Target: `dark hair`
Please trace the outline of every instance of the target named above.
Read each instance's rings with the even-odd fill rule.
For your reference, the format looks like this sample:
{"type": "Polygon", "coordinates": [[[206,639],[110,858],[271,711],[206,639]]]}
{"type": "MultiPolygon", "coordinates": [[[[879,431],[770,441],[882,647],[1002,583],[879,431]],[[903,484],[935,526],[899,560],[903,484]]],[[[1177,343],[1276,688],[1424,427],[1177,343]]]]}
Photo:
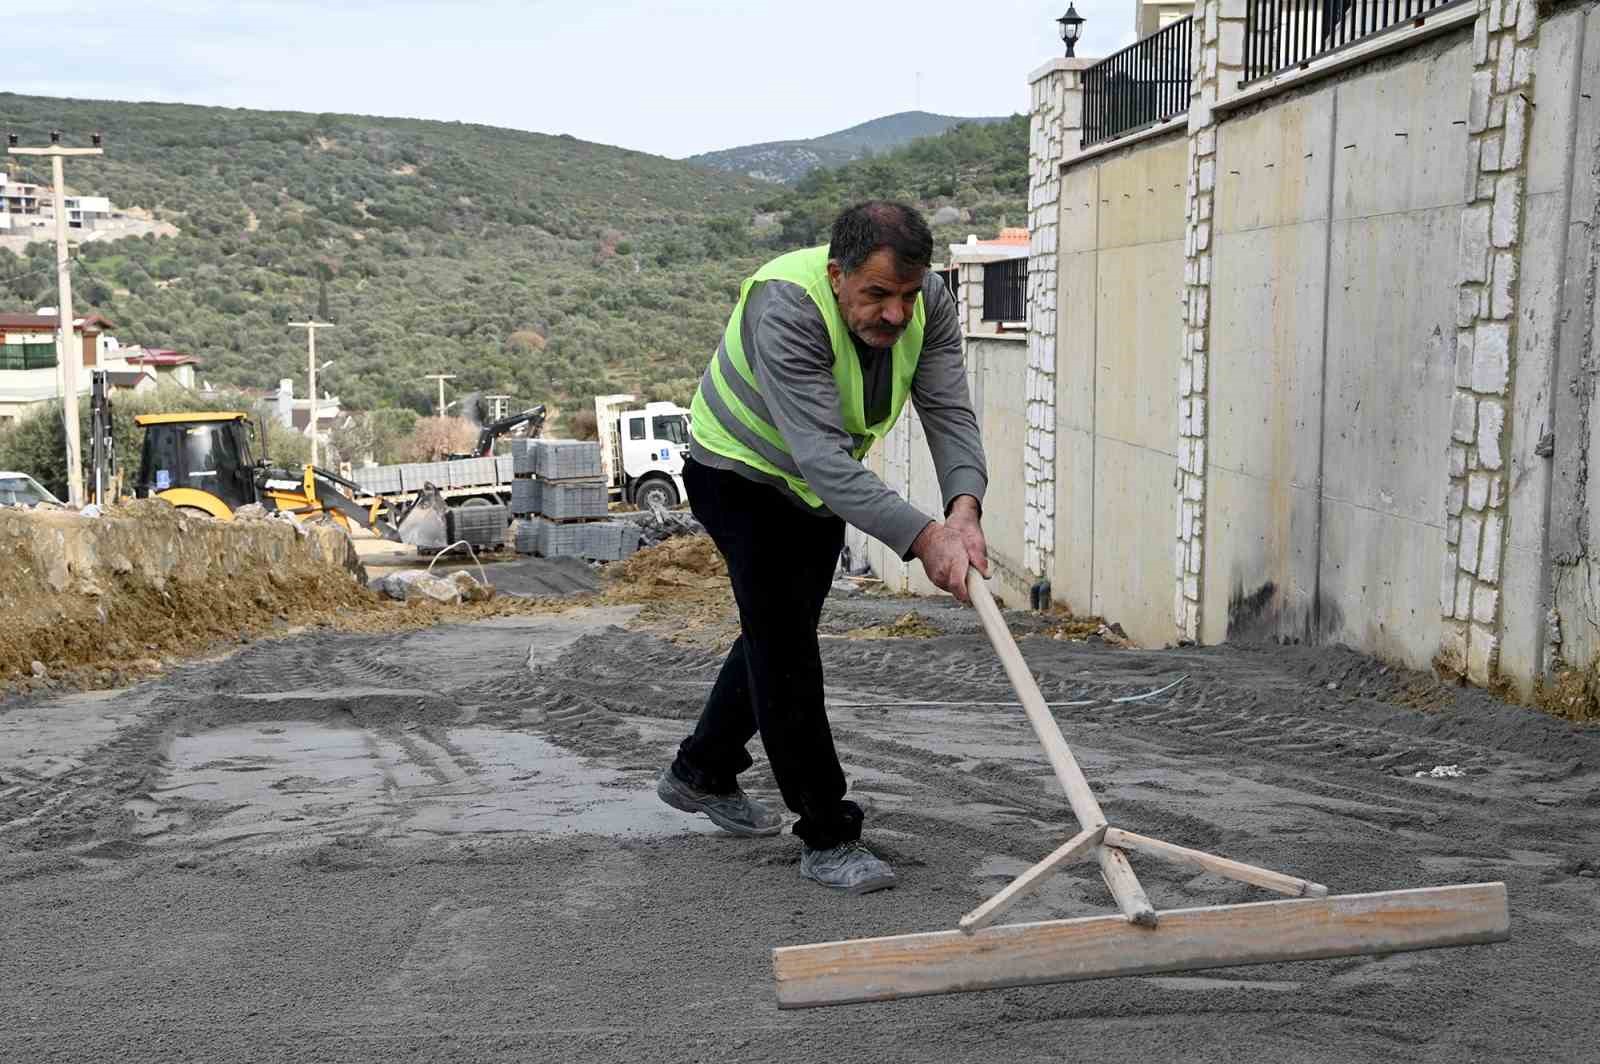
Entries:
{"type": "Polygon", "coordinates": [[[933,238],[926,222],[915,208],[900,202],[876,200],[857,204],[844,210],[833,223],[829,249],[829,258],[838,261],[846,273],[855,270],[878,249],[888,247],[893,253],[899,269],[929,268],[932,260],[933,238]]]}

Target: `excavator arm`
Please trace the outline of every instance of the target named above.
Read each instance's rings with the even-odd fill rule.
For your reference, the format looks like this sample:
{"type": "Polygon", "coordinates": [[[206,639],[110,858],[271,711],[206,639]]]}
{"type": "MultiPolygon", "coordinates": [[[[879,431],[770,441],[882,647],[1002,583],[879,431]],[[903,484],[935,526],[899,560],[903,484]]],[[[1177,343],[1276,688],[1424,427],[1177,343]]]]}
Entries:
{"type": "Polygon", "coordinates": [[[486,457],[492,454],[494,443],[503,435],[526,423],[531,423],[528,435],[537,435],[544,422],[546,407],[542,404],[516,414],[484,425],[479,430],[474,457],[486,457]]]}

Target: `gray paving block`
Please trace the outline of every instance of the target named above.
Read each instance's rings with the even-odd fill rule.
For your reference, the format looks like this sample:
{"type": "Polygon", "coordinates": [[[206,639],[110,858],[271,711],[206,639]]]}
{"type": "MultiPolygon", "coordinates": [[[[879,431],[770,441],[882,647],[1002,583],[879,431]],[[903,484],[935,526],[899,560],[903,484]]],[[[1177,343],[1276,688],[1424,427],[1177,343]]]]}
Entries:
{"type": "Polygon", "coordinates": [[[544,480],[567,480],[597,478],[603,477],[600,444],[596,441],[556,440],[536,440],[534,450],[535,474],[544,480]]]}
{"type": "Polygon", "coordinates": [[[518,478],[512,481],[512,496],[510,505],[512,513],[522,516],[538,513],[540,509],[542,483],[532,478],[518,478]]]}
{"type": "Polygon", "coordinates": [[[512,451],[511,455],[514,476],[532,475],[536,472],[535,445],[540,441],[525,439],[514,439],[512,443],[512,451]]]}
{"type": "Polygon", "coordinates": [[[448,537],[452,542],[463,540],[475,547],[497,547],[504,541],[509,517],[508,508],[498,505],[483,505],[485,506],[451,507],[448,511],[448,537]]]}
{"type": "Polygon", "coordinates": [[[541,481],[536,510],[540,515],[550,518],[569,519],[607,517],[609,510],[609,494],[605,485],[602,481],[572,482],[541,481]]]}

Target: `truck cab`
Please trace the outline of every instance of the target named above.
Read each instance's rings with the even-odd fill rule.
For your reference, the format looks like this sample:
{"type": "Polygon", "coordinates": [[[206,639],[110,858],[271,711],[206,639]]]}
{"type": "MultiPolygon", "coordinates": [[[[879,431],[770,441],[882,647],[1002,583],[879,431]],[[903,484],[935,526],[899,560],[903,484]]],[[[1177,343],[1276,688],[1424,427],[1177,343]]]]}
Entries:
{"type": "Polygon", "coordinates": [[[671,403],[655,402],[638,405],[634,395],[597,396],[595,403],[603,466],[612,497],[647,510],[653,503],[672,508],[687,499],[682,473],[689,446],[689,410],[671,403]]]}

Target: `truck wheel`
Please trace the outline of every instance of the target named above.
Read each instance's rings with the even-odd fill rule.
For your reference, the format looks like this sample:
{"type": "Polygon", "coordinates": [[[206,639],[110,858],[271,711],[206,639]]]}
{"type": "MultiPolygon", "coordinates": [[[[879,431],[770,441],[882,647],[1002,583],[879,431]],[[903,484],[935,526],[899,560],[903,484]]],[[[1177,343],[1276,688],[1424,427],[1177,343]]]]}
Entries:
{"type": "Polygon", "coordinates": [[[677,490],[671,481],[663,478],[656,477],[644,481],[635,489],[634,500],[636,508],[641,511],[650,510],[657,504],[666,508],[670,508],[677,505],[679,501],[677,490]]]}
{"type": "Polygon", "coordinates": [[[490,500],[480,496],[464,498],[458,505],[461,508],[473,508],[490,506],[495,504],[490,500]]]}

